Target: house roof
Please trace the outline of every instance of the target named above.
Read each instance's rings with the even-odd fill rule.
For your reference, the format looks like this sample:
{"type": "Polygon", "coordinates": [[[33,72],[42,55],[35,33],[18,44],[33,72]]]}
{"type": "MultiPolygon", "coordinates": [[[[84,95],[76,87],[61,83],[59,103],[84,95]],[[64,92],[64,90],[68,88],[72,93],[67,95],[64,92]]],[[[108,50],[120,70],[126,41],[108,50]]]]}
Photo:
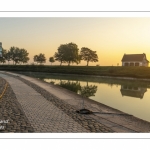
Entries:
{"type": "MultiPolygon", "coordinates": [[[[143,61],[144,55],[146,59],[146,54],[142,53],[144,54],[124,54],[124,57],[123,55],[122,61],[143,61]]],[[[147,59],[145,60],[148,62],[149,62],[147,59]]]]}

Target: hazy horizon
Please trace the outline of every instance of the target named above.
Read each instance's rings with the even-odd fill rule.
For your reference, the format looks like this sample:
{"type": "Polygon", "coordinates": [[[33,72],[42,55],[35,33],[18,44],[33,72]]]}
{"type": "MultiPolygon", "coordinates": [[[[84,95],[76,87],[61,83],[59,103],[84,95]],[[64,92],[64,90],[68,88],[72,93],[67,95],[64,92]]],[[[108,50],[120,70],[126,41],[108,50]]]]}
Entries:
{"type": "MultiPolygon", "coordinates": [[[[0,17],[0,27],[1,31],[0,36],[0,42],[2,42],[2,47],[8,50],[12,46],[26,49],[29,53],[30,60],[28,64],[33,63],[33,56],[40,53],[44,53],[47,60],[45,64],[50,65],[50,62],[48,61],[49,57],[53,56],[60,44],[64,44],[72,42],[78,45],[79,50],[83,47],[87,47],[94,51],[97,51],[99,62],[93,63],[89,62],[89,66],[93,65],[108,66],[114,65],[115,67],[118,62],[121,66],[121,60],[124,54],[140,54],[145,53],[149,61],[150,59],[150,39],[150,32],[149,28],[150,24],[150,18],[138,17],[130,18],[120,17],[122,18],[114,17],[108,17],[110,18],[102,17],[81,17],[56,17],[20,18],[19,17],[15,18],[8,18],[0,17]]],[[[80,65],[86,65],[86,61],[81,61],[80,65]]],[[[52,64],[55,65],[59,65],[59,61],[52,64]]]]}

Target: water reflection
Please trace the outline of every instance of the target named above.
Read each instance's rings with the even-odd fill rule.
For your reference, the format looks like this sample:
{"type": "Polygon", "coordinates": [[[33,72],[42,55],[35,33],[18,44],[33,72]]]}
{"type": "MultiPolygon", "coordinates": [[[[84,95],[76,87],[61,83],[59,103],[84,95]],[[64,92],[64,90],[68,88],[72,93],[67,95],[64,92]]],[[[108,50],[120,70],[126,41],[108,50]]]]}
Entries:
{"type": "MultiPolygon", "coordinates": [[[[58,85],[69,90],[88,98],[92,96],[95,96],[98,87],[96,85],[92,84],[88,85],[88,81],[84,87],[81,83],[80,85],[80,81],[73,81],[67,80],[69,81],[60,80],[60,82],[56,84],[58,85]]],[[[142,87],[135,85],[137,84],[131,83],[133,84],[130,83],[126,84],[121,84],[121,88],[120,91],[122,96],[126,96],[131,97],[143,99],[145,91],[146,92],[147,92],[147,88],[146,87],[142,87]]],[[[109,84],[108,84],[112,89],[113,85],[112,83],[111,83],[109,84]]],[[[54,84],[56,82],[52,81],[50,83],[54,84]]]]}
{"type": "Polygon", "coordinates": [[[92,96],[95,96],[95,94],[97,91],[97,86],[95,85],[88,85],[88,81],[86,85],[87,86],[81,86],[80,82],[78,81],[71,81],[67,80],[69,81],[60,81],[60,83],[56,84],[62,87],[72,91],[83,96],[83,97],[87,97],[88,98],[92,96]]]}
{"type": "Polygon", "coordinates": [[[147,88],[140,87],[128,85],[121,85],[121,87],[120,91],[122,95],[122,96],[126,96],[138,98],[142,99],[144,97],[144,93],[147,92],[147,88]]]}
{"type": "Polygon", "coordinates": [[[80,82],[76,81],[76,82],[71,81],[67,80],[69,81],[60,81],[60,83],[56,84],[62,87],[72,91],[76,93],[78,93],[79,90],[80,92],[81,88],[80,82]]]}
{"type": "Polygon", "coordinates": [[[53,81],[49,82],[54,85],[56,83],[53,81]]]}
{"type": "Polygon", "coordinates": [[[88,98],[92,96],[95,96],[95,94],[97,91],[97,86],[93,85],[87,86],[89,85],[81,87],[81,94],[83,97],[87,97],[88,98]]]}
{"type": "MultiPolygon", "coordinates": [[[[114,108],[135,116],[144,120],[146,120],[150,122],[150,108],[149,110],[150,102],[150,81],[130,80],[119,79],[90,76],[68,75],[59,74],[37,73],[31,73],[25,72],[27,73],[20,73],[31,76],[35,78],[39,78],[49,83],[56,84],[73,91],[74,92],[75,92],[98,102],[114,108]]],[[[84,108],[84,102],[82,102],[82,107],[79,108],[84,108]]]]}

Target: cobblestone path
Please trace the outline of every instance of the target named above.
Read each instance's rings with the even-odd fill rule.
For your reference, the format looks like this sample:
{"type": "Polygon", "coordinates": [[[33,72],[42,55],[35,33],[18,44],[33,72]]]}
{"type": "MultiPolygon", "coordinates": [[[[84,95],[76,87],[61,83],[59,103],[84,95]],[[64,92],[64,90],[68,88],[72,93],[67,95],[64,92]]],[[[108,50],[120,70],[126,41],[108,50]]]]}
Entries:
{"type": "MultiPolygon", "coordinates": [[[[8,72],[0,72],[0,77],[7,81],[9,86],[6,91],[4,95],[1,99],[2,100],[0,104],[1,118],[12,120],[11,121],[6,128],[9,129],[5,132],[33,132],[60,133],[80,133],[84,132],[86,133],[90,132],[97,133],[106,133],[121,132],[126,133],[145,132],[149,132],[150,128],[150,123],[115,109],[109,107],[102,104],[98,104],[93,101],[89,99],[85,99],[85,103],[84,106],[88,109],[94,112],[101,112],[97,114],[93,114],[87,115],[80,114],[76,112],[80,108],[81,101],[80,97],[68,91],[58,87],[51,84],[46,83],[37,79],[32,78],[22,75],[12,73],[8,72]]],[[[3,90],[4,82],[0,82],[1,86],[0,91],[3,90]]]]}
{"type": "Polygon", "coordinates": [[[55,133],[68,132],[72,133],[83,132],[90,132],[83,127],[66,114],[60,109],[58,108],[49,101],[45,99],[42,95],[37,92],[32,88],[26,84],[17,79],[14,78],[6,75],[0,74],[2,78],[6,79],[8,81],[12,88],[15,94],[17,99],[21,106],[26,116],[34,129],[35,132],[51,132],[55,133]]]}
{"type": "MultiPolygon", "coordinates": [[[[16,98],[15,94],[9,84],[7,82],[7,87],[5,92],[3,96],[0,99],[0,133],[9,133],[7,132],[23,133],[34,132],[34,130],[26,116],[22,109],[22,108],[16,98]]],[[[2,82],[0,82],[1,86],[3,87],[5,86],[2,86],[2,82]]],[[[0,81],[5,80],[0,78],[0,81]]],[[[1,89],[0,91],[1,93],[1,89]]]]}

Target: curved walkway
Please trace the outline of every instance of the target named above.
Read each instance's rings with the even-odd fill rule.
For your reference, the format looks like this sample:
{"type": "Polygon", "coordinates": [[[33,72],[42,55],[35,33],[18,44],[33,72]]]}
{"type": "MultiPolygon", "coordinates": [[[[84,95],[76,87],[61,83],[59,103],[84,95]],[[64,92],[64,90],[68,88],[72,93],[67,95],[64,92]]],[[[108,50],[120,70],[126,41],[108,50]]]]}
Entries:
{"type": "Polygon", "coordinates": [[[18,101],[21,105],[23,110],[24,111],[26,116],[34,129],[35,132],[89,132],[79,124],[76,122],[62,111],[55,106],[50,102],[48,101],[42,96],[32,88],[27,85],[19,80],[9,76],[8,75],[0,74],[0,76],[8,81],[8,82],[11,86],[15,94],[18,101]]]}
{"type": "Polygon", "coordinates": [[[111,108],[88,99],[85,99],[84,106],[94,112],[99,112],[94,114],[88,115],[82,115],[75,112],[82,107],[83,99],[82,97],[74,93],[67,90],[39,80],[26,76],[8,72],[4,72],[0,71],[0,77],[4,78],[9,83],[15,94],[18,102],[19,102],[26,116],[34,130],[34,132],[42,132],[50,133],[48,132],[59,133],[77,133],[86,132],[84,133],[92,132],[96,133],[101,132],[126,132],[130,133],[139,132],[150,132],[150,123],[139,119],[115,109],[111,108]]]}

